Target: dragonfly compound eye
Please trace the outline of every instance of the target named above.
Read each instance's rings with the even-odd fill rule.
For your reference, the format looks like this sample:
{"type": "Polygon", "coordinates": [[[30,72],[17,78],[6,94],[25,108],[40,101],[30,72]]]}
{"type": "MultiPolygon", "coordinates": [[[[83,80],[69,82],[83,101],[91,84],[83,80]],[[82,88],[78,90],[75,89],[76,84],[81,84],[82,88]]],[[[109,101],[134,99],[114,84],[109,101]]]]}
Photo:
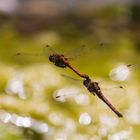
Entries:
{"type": "Polygon", "coordinates": [[[87,88],[91,83],[91,80],[87,78],[87,79],[84,80],[83,83],[87,88]]]}
{"type": "Polygon", "coordinates": [[[51,62],[55,62],[55,55],[51,55],[50,54],[49,59],[51,62]]]}

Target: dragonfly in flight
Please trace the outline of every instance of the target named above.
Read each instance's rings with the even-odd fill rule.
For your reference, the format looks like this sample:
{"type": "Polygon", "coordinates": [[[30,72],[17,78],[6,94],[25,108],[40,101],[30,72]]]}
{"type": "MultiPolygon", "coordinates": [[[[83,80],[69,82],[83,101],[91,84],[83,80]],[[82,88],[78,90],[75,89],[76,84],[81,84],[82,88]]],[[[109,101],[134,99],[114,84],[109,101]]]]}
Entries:
{"type": "MultiPolygon", "coordinates": [[[[87,78],[88,76],[87,75],[80,72],[69,63],[69,60],[71,60],[71,58],[65,57],[64,54],[60,54],[55,52],[48,44],[47,46],[46,44],[45,49],[48,48],[54,53],[50,54],[48,58],[50,62],[51,62],[56,66],[62,68],[67,68],[68,67],[69,68],[79,76],[82,78],[87,78]]],[[[77,48],[78,50],[74,52],[76,52],[81,50],[85,47],[83,44],[81,47],[77,48]]],[[[16,55],[18,56],[23,55],[28,55],[27,53],[17,53],[16,55]]],[[[38,56],[41,54],[37,55],[39,54],[28,54],[30,55],[37,56],[38,56]]]]}
{"type": "MultiPolygon", "coordinates": [[[[85,79],[84,78],[83,84],[88,90],[88,91],[94,95],[95,95],[99,98],[105,103],[106,103],[106,106],[107,104],[109,108],[119,117],[123,117],[123,115],[114,107],[104,95],[101,90],[100,86],[99,86],[98,82],[96,82],[92,81],[89,77],[85,79]]],[[[121,85],[120,88],[123,88],[121,85]]]]}
{"type": "MultiPolygon", "coordinates": [[[[104,95],[101,90],[99,85],[98,82],[92,81],[89,76],[80,72],[72,66],[69,62],[69,58],[66,57],[62,54],[55,53],[53,50],[54,53],[49,55],[49,61],[51,62],[58,67],[63,68],[67,68],[67,67],[69,68],[75,73],[79,76],[85,80],[83,80],[83,84],[87,89],[88,91],[94,95],[95,95],[99,98],[105,103],[106,103],[106,106],[107,104],[109,108],[119,117],[123,117],[123,116],[109,101],[104,95]]],[[[44,46],[47,48],[49,48],[49,45],[44,46]]],[[[21,53],[17,53],[17,55],[21,55],[21,53]]],[[[59,96],[55,97],[58,98],[59,98],[59,96]]],[[[120,88],[122,88],[121,86],[120,88]]]]}
{"type": "MultiPolygon", "coordinates": [[[[69,68],[79,76],[83,78],[88,78],[88,76],[87,75],[80,72],[72,66],[69,62],[69,58],[65,57],[63,54],[59,54],[55,53],[53,55],[52,53],[49,57],[50,62],[55,63],[53,64],[59,67],[64,68],[68,67],[69,68]]],[[[49,47],[47,44],[46,47],[49,47]]]]}
{"type": "MultiPolygon", "coordinates": [[[[123,116],[113,105],[105,96],[104,94],[103,94],[98,82],[91,80],[90,77],[88,77],[83,80],[83,84],[89,92],[93,94],[95,97],[95,95],[105,103],[118,117],[123,117],[123,116]]],[[[81,81],[80,79],[76,79],[66,75],[62,74],[61,76],[64,76],[62,77],[70,79],[72,80],[81,81]]],[[[123,89],[123,90],[125,89],[121,86],[117,87],[113,87],[116,88],[123,89]]],[[[65,96],[63,95],[57,95],[56,98],[60,98],[61,96],[65,96]]]]}

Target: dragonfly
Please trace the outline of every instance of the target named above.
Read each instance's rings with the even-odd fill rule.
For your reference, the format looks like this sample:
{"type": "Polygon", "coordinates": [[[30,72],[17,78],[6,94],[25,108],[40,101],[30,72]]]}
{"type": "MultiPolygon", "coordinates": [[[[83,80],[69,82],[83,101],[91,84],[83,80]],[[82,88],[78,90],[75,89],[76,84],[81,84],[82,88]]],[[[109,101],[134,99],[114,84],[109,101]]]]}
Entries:
{"type": "MultiPolygon", "coordinates": [[[[67,68],[68,67],[70,69],[79,76],[83,78],[87,78],[88,76],[87,75],[80,72],[69,63],[69,62],[72,58],[65,57],[65,56],[66,55],[57,53],[48,45],[46,45],[45,48],[50,48],[50,49],[53,53],[49,55],[48,60],[49,58],[50,63],[51,62],[56,66],[62,68],[67,68]]],[[[18,53],[15,55],[19,56],[24,55],[28,55],[27,53],[18,53]]],[[[84,45],[82,46],[79,48],[78,47],[79,51],[83,49],[85,46],[84,45]]],[[[34,56],[40,56],[40,54],[34,54],[34,56]]],[[[78,54],[75,54],[75,58],[76,56],[78,54]]],[[[29,54],[29,56],[30,55],[32,54],[29,54]]],[[[44,52],[46,52],[45,50],[44,52]]],[[[76,50],[75,52],[77,52],[76,50]]]]}
{"type": "MultiPolygon", "coordinates": [[[[123,116],[113,105],[105,96],[102,92],[98,82],[91,80],[89,76],[83,80],[83,84],[90,93],[95,96],[95,95],[105,103],[118,117],[123,117],[123,116]]],[[[63,76],[63,77],[79,81],[81,81],[80,79],[76,79],[66,75],[62,74],[61,76],[63,76]]],[[[124,89],[123,86],[120,86],[116,88],[124,89]]],[[[56,96],[56,98],[60,98],[62,96],[57,95],[59,96],[56,96]]]]}
{"type": "Polygon", "coordinates": [[[62,54],[59,54],[55,53],[56,54],[51,54],[49,57],[50,62],[51,62],[55,65],[59,67],[64,68],[68,67],[69,68],[79,76],[83,78],[87,78],[88,76],[87,75],[80,72],[76,69],[68,62],[69,60],[70,59],[66,57],[62,54]]]}
{"type": "MultiPolygon", "coordinates": [[[[98,82],[92,81],[89,77],[85,79],[84,78],[83,84],[87,89],[87,90],[95,96],[95,95],[103,101],[118,117],[123,117],[123,115],[114,107],[104,95],[102,92],[98,82]]],[[[124,88],[122,87],[120,86],[120,88],[124,88]]]]}

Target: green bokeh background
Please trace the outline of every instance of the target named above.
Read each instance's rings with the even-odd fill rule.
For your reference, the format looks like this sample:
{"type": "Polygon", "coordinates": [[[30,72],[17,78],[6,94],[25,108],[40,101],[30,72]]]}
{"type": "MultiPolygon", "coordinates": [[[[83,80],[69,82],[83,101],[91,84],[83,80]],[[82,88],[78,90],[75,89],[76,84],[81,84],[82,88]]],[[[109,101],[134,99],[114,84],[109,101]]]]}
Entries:
{"type": "Polygon", "coordinates": [[[64,16],[57,17],[53,19],[46,20],[38,24],[30,24],[42,19],[38,17],[23,18],[1,15],[0,24],[0,88],[1,92],[0,97],[0,109],[12,114],[15,113],[21,116],[28,116],[39,121],[46,122],[53,131],[46,134],[41,134],[29,128],[19,127],[10,123],[6,123],[1,122],[0,131],[0,140],[44,140],[55,140],[58,132],[64,132],[65,126],[63,125],[54,125],[48,118],[49,114],[53,112],[62,115],[62,118],[73,120],[76,126],[76,132],[69,132],[68,139],[74,139],[73,135],[81,135],[88,140],[109,140],[114,140],[109,138],[114,134],[125,131],[128,135],[128,137],[120,138],[120,140],[139,140],[140,136],[139,132],[140,128],[140,120],[138,119],[140,115],[139,103],[140,99],[139,90],[140,92],[139,86],[140,74],[139,70],[140,66],[140,27],[140,15],[139,17],[140,9],[137,6],[113,5],[94,10],[78,11],[74,13],[69,13],[64,16]],[[114,85],[120,85],[124,86],[127,92],[118,98],[114,94],[111,99],[114,105],[124,114],[124,118],[120,119],[115,116],[107,107],[102,107],[102,102],[85,90],[81,83],[61,77],[61,74],[66,74],[74,78],[78,78],[70,69],[61,69],[56,67],[48,61],[48,57],[51,52],[49,50],[45,50],[46,55],[43,55],[44,51],[43,47],[48,44],[57,52],[72,56],[75,52],[76,48],[84,44],[85,48],[75,60],[70,63],[82,72],[87,74],[102,83],[114,85]],[[53,97],[53,93],[57,90],[66,87],[70,87],[75,86],[89,95],[91,102],[88,106],[81,106],[68,99],[67,102],[58,102],[53,97]],[[16,72],[21,73],[25,75],[24,85],[27,95],[27,99],[23,100],[16,95],[8,94],[5,91],[6,85],[16,72]],[[125,64],[130,64],[133,66],[129,68],[131,72],[131,76],[128,81],[120,82],[112,82],[108,75],[110,70],[120,63],[125,64]],[[100,120],[101,116],[107,116],[119,123],[111,129],[107,128],[107,134],[104,136],[99,133],[101,126],[108,127],[104,124],[102,124],[100,120]],[[92,118],[92,124],[85,126],[80,125],[78,121],[79,115],[83,112],[88,112],[92,118]],[[43,91],[39,92],[30,84],[39,82],[39,85],[43,84],[44,72],[47,75],[52,75],[52,80],[54,84],[49,84],[50,79],[46,79],[47,83],[43,87],[43,91]],[[132,107],[131,114],[134,114],[134,118],[129,117],[126,112],[132,107]],[[32,55],[15,56],[19,52],[33,54],[35,55],[32,55]],[[55,76],[57,76],[60,81],[55,83],[55,76]],[[121,98],[123,102],[118,102],[119,98],[121,98]]]}

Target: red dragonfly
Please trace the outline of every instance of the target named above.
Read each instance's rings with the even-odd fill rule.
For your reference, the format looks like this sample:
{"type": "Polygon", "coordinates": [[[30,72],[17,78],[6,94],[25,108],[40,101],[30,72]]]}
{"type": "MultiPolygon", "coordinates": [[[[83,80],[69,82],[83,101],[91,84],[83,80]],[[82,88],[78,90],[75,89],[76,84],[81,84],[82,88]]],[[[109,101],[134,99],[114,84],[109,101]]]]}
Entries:
{"type": "MultiPolygon", "coordinates": [[[[67,68],[68,67],[69,68],[79,76],[83,78],[87,78],[88,76],[87,75],[80,72],[72,66],[69,62],[69,61],[71,58],[66,57],[62,54],[60,54],[56,53],[52,48],[51,49],[49,45],[46,45],[45,48],[50,48],[50,49],[53,53],[54,54],[50,54],[49,57],[49,61],[51,62],[56,66],[62,68],[67,68]]],[[[15,55],[29,55],[26,53],[18,53],[15,55]]],[[[40,54],[28,54],[31,55],[36,56],[40,56],[40,54]]],[[[80,48],[77,49],[81,49],[85,47],[83,46],[80,47],[80,48]]]]}
{"type": "Polygon", "coordinates": [[[54,53],[56,54],[51,54],[49,57],[50,62],[55,63],[53,64],[59,67],[64,68],[68,67],[69,68],[73,71],[79,76],[83,78],[88,78],[88,76],[87,75],[80,72],[76,69],[68,62],[69,60],[70,59],[66,57],[62,54],[60,54],[54,53]]]}

